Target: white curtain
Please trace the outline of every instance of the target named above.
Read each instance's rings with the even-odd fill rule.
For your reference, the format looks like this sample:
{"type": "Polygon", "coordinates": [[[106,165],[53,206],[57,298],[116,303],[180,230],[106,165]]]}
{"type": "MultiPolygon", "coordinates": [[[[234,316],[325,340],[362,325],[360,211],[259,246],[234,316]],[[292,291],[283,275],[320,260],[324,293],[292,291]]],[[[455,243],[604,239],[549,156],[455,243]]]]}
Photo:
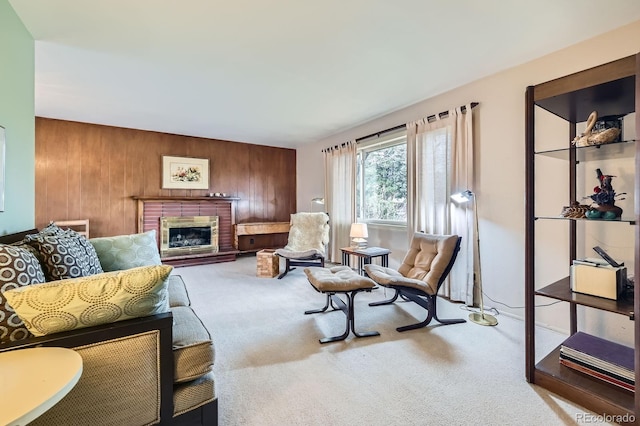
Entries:
{"type": "Polygon", "coordinates": [[[476,239],[474,233],[474,203],[456,205],[451,202],[449,195],[469,189],[474,191],[473,180],[473,151],[472,112],[471,105],[465,105],[466,113],[462,113],[460,107],[450,111],[446,118],[437,117],[431,123],[426,119],[407,123],[408,207],[408,227],[409,239],[415,231],[437,234],[456,234],[462,237],[461,248],[448,280],[443,286],[441,292],[452,300],[464,302],[473,306],[474,274],[477,264],[475,260],[477,249],[476,239]]]}
{"type": "Polygon", "coordinates": [[[330,218],[330,226],[331,232],[329,246],[327,252],[327,261],[340,263],[341,255],[340,248],[349,247],[349,234],[351,225],[355,220],[355,206],[356,166],[357,150],[357,145],[355,141],[350,141],[344,144],[324,150],[325,174],[325,206],[330,218]]]}

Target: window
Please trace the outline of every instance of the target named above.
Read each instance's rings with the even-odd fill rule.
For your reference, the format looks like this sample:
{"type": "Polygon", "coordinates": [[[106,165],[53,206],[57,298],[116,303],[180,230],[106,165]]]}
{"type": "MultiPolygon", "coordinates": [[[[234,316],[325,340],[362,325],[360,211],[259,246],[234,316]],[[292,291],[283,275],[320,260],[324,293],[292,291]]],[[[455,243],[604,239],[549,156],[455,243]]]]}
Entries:
{"type": "Polygon", "coordinates": [[[400,224],[406,224],[407,218],[407,190],[406,131],[403,130],[368,143],[362,141],[359,145],[357,158],[356,193],[356,208],[358,221],[400,224]]]}

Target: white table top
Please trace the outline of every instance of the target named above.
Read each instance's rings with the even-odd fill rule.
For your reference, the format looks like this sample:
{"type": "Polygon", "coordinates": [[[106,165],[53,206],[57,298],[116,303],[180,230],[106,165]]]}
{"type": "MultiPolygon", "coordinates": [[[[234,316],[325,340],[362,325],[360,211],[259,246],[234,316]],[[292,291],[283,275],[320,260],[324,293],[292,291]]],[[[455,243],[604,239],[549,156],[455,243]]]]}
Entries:
{"type": "Polygon", "coordinates": [[[78,353],[70,349],[53,347],[40,347],[9,351],[0,353],[0,400],[2,404],[0,411],[0,425],[24,425],[41,415],[62,399],[76,384],[82,373],[82,358],[78,353]]]}

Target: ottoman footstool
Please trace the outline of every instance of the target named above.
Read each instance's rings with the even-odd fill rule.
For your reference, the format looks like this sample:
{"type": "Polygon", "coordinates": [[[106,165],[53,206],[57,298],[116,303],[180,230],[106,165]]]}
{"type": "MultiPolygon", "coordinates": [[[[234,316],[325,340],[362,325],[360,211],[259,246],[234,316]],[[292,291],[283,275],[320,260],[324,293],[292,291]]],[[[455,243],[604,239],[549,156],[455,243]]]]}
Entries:
{"type": "Polygon", "coordinates": [[[338,266],[331,268],[305,268],[304,272],[307,276],[309,282],[316,291],[326,294],[326,303],[324,307],[319,309],[305,311],[305,314],[312,314],[326,312],[331,305],[332,310],[340,310],[346,315],[346,328],[342,335],[331,337],[327,337],[320,339],[320,343],[325,343],[345,340],[351,330],[356,337],[364,337],[379,336],[380,334],[376,331],[358,333],[355,329],[355,323],[354,300],[357,293],[363,291],[370,292],[376,285],[374,281],[368,278],[361,276],[347,266],[338,266]],[[344,293],[346,297],[346,303],[336,294],[344,293]]]}

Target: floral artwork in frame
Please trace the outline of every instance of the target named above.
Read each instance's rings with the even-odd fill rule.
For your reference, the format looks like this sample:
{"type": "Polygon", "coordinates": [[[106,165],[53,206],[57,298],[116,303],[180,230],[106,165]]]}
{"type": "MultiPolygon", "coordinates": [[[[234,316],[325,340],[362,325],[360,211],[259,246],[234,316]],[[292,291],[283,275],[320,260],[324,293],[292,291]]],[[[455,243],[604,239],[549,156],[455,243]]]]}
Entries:
{"type": "Polygon", "coordinates": [[[209,159],[202,159],[185,157],[163,156],[162,189],[209,189],[209,159]]]}

